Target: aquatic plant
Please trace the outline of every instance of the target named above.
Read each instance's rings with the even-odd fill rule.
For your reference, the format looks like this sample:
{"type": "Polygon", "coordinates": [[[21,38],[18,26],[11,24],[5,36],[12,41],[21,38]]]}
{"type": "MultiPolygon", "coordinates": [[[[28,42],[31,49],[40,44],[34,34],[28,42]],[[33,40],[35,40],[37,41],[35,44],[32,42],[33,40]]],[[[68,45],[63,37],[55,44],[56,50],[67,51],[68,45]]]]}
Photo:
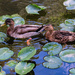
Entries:
{"type": "Polygon", "coordinates": [[[75,68],[72,68],[69,70],[70,74],[68,75],[75,75],[75,68]]]}
{"type": "Polygon", "coordinates": [[[30,4],[24,8],[26,9],[26,10],[28,14],[40,14],[38,12],[47,8],[43,6],[39,6],[35,4],[30,4]]]}
{"type": "Polygon", "coordinates": [[[1,65],[0,67],[0,75],[6,75],[5,71],[3,71],[1,65]]]}
{"type": "Polygon", "coordinates": [[[0,33],[0,42],[4,42],[4,41],[7,36],[5,33],[1,32],[0,33]]]}
{"type": "Polygon", "coordinates": [[[43,51],[50,51],[47,53],[51,56],[45,56],[44,59],[46,62],[43,62],[43,66],[47,68],[52,68],[50,69],[58,68],[62,65],[62,61],[59,57],[53,56],[59,54],[62,49],[62,45],[56,42],[49,42],[51,43],[46,43],[43,47],[43,49],[42,47],[43,51]]]}
{"type": "Polygon", "coordinates": [[[51,43],[46,43],[43,47],[42,49],[45,51],[49,51],[48,54],[51,55],[57,55],[62,49],[62,45],[56,42],[49,42],[51,43]]]}
{"type": "Polygon", "coordinates": [[[75,19],[69,19],[65,20],[65,22],[60,24],[61,30],[70,31],[75,32],[75,19]]]}
{"type": "MultiPolygon", "coordinates": [[[[6,67],[10,69],[10,70],[14,69],[13,70],[15,69],[15,72],[19,74],[26,74],[32,70],[34,68],[35,64],[31,62],[26,61],[28,60],[35,55],[36,51],[34,47],[24,47],[26,48],[22,48],[18,54],[18,56],[21,60],[18,62],[14,60],[11,60],[6,63],[4,67],[5,68],[6,67]]],[[[13,53],[13,51],[10,51],[9,48],[3,47],[5,48],[0,48],[0,60],[5,60],[9,58],[10,58],[13,53]]]]}
{"type": "Polygon", "coordinates": [[[0,37],[4,37],[3,38],[7,37],[7,35],[5,33],[1,32],[0,33],[0,37]]]}
{"type": "Polygon", "coordinates": [[[68,10],[75,10],[75,0],[67,0],[63,2],[63,5],[67,7],[65,8],[68,10]]]}
{"type": "Polygon", "coordinates": [[[57,68],[58,68],[62,65],[62,61],[59,57],[53,56],[48,56],[44,57],[44,60],[48,62],[44,62],[43,65],[44,67],[52,69],[57,68]]]}
{"type": "Polygon", "coordinates": [[[3,24],[7,18],[12,18],[14,21],[15,22],[15,26],[20,25],[21,25],[25,24],[25,20],[18,14],[14,14],[12,15],[4,15],[0,17],[0,24],[3,24]]]}
{"type": "Polygon", "coordinates": [[[13,51],[12,51],[8,48],[6,47],[2,47],[4,48],[0,48],[0,60],[5,60],[10,58],[14,53],[13,51]]]}
{"type": "Polygon", "coordinates": [[[63,61],[68,62],[70,63],[75,62],[75,50],[74,50],[66,49],[68,50],[61,51],[59,54],[60,57],[63,61]]]}
{"type": "Polygon", "coordinates": [[[10,69],[14,69],[16,65],[18,62],[14,60],[9,60],[5,65],[4,67],[6,67],[10,69]]]}
{"type": "Polygon", "coordinates": [[[15,67],[16,74],[17,73],[21,75],[23,75],[28,73],[34,68],[35,64],[33,63],[21,62],[19,62],[15,67]]]}
{"type": "Polygon", "coordinates": [[[22,48],[18,54],[18,57],[23,61],[28,60],[35,55],[36,51],[34,47],[24,47],[26,48],[22,48]]]}

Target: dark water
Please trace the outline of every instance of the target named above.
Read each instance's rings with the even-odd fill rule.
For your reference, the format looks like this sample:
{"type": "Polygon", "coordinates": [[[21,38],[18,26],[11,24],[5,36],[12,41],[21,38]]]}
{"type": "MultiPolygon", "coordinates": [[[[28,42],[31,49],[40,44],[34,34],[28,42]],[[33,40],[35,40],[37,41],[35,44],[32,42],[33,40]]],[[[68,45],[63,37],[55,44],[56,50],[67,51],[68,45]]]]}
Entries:
{"type": "MultiPolygon", "coordinates": [[[[63,5],[63,1],[65,0],[0,0],[0,16],[5,15],[10,15],[18,13],[22,17],[25,19],[27,25],[28,24],[36,24],[41,25],[39,24],[43,25],[52,24],[56,30],[59,29],[60,29],[59,24],[65,21],[65,19],[69,19],[69,18],[71,19],[75,17],[74,10],[73,12],[69,11],[67,11],[63,5]],[[42,5],[47,7],[48,8],[44,11],[40,12],[40,15],[28,15],[25,10],[25,8],[28,4],[32,4],[30,3],[34,3],[38,5],[42,5]]],[[[30,60],[35,61],[36,65],[36,67],[27,75],[68,75],[69,73],[69,69],[75,67],[75,63],[66,63],[64,61],[60,68],[54,69],[50,69],[43,67],[42,63],[44,62],[43,57],[44,59],[44,56],[48,55],[47,52],[42,51],[42,48],[44,44],[48,42],[45,38],[46,37],[41,36],[41,37],[39,36],[37,37],[33,37],[33,39],[31,41],[31,46],[34,46],[36,48],[37,52],[35,56],[30,60]]],[[[16,61],[20,60],[17,58],[18,51],[19,52],[22,48],[27,46],[26,44],[26,40],[28,39],[15,39],[13,42],[13,44],[10,44],[6,43],[7,40],[5,42],[5,43],[1,43],[0,46],[0,48],[5,47],[11,48],[9,49],[13,51],[14,51],[14,55],[8,60],[4,61],[0,61],[0,65],[3,66],[4,66],[5,63],[12,59],[14,60],[18,60],[16,61]]],[[[74,44],[70,43],[66,45],[63,49],[75,49],[75,42],[74,44]]],[[[7,74],[8,75],[15,75],[17,74],[13,71],[9,71],[9,69],[5,68],[7,69],[3,68],[3,70],[5,70],[7,74]]],[[[6,34],[6,29],[8,28],[3,27],[1,29],[0,27],[0,32],[5,32],[6,34]]],[[[62,46],[64,46],[63,44],[62,46]]]]}

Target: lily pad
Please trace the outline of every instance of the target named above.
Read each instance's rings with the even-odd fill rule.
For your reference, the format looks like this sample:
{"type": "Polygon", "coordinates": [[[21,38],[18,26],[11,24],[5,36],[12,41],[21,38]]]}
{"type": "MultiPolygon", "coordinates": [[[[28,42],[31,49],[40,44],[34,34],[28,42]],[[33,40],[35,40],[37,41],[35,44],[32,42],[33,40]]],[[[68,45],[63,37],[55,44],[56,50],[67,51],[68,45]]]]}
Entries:
{"type": "Polygon", "coordinates": [[[24,62],[20,62],[16,65],[15,69],[16,73],[17,73],[21,75],[27,74],[28,73],[34,68],[35,64],[31,63],[24,62]]]}
{"type": "Polygon", "coordinates": [[[8,61],[5,65],[9,67],[11,69],[12,68],[13,70],[18,62],[14,60],[9,60],[11,61],[8,61]]]}
{"type": "Polygon", "coordinates": [[[49,43],[48,43],[43,46],[43,50],[45,51],[49,51],[48,54],[51,55],[55,55],[59,53],[62,49],[62,45],[56,42],[51,42],[49,43]]]}
{"type": "Polygon", "coordinates": [[[4,24],[5,20],[8,18],[10,18],[10,16],[8,15],[4,15],[0,17],[0,24],[4,24]]]}
{"type": "Polygon", "coordinates": [[[75,74],[75,68],[72,68],[68,71],[71,73],[75,74]]]}
{"type": "Polygon", "coordinates": [[[75,62],[75,50],[68,50],[70,49],[62,51],[61,51],[59,55],[62,60],[66,62],[73,63],[71,62],[75,62]]]}
{"type": "Polygon", "coordinates": [[[13,51],[12,51],[8,48],[6,47],[2,47],[4,48],[0,48],[0,60],[5,60],[10,58],[14,53],[13,51]]]}
{"type": "Polygon", "coordinates": [[[25,8],[28,14],[40,14],[37,12],[45,9],[47,8],[43,6],[39,6],[35,4],[28,4],[30,5],[26,6],[26,8],[25,8]]]}
{"type": "Polygon", "coordinates": [[[0,42],[4,42],[5,39],[4,38],[8,36],[4,33],[2,32],[0,32],[0,42]]]}
{"type": "Polygon", "coordinates": [[[75,19],[69,19],[65,20],[65,22],[60,24],[60,26],[62,29],[61,30],[71,31],[75,32],[75,19]]]}
{"type": "Polygon", "coordinates": [[[11,15],[4,15],[0,17],[0,24],[4,24],[4,23],[7,18],[12,18],[14,20],[15,24],[15,27],[17,25],[21,25],[25,24],[25,20],[18,14],[12,14],[14,15],[9,16],[11,15]]]}
{"type": "Polygon", "coordinates": [[[1,37],[0,38],[0,42],[4,42],[5,39],[1,37]]]}
{"type": "Polygon", "coordinates": [[[25,24],[25,20],[21,17],[13,17],[12,19],[14,20],[15,24],[15,26],[20,25],[24,25],[25,24]]]}
{"type": "Polygon", "coordinates": [[[24,47],[26,48],[22,48],[18,54],[18,56],[22,61],[27,60],[28,60],[35,55],[36,51],[34,47],[24,47]]]}
{"type": "Polygon", "coordinates": [[[7,35],[5,33],[1,32],[0,33],[0,37],[4,37],[3,38],[7,37],[7,35]]]}
{"type": "Polygon", "coordinates": [[[44,57],[44,60],[48,62],[44,62],[43,65],[44,67],[54,69],[55,68],[59,68],[62,64],[62,60],[59,58],[55,56],[48,56],[44,57]]]}
{"type": "Polygon", "coordinates": [[[0,75],[6,75],[5,71],[2,71],[2,67],[0,65],[0,75]]]}
{"type": "Polygon", "coordinates": [[[75,10],[75,0],[67,0],[63,2],[63,5],[68,7],[65,8],[68,10],[75,10]]]}

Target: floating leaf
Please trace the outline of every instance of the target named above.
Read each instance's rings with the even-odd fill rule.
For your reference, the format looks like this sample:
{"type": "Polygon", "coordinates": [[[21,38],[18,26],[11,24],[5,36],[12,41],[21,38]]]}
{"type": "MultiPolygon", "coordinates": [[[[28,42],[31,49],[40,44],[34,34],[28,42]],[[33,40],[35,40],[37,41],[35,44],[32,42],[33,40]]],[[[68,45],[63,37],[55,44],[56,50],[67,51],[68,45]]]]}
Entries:
{"type": "Polygon", "coordinates": [[[11,61],[8,61],[5,65],[9,67],[10,68],[14,69],[17,63],[17,61],[13,60],[9,60],[11,61]]]}
{"type": "Polygon", "coordinates": [[[69,70],[70,73],[74,73],[75,75],[75,68],[73,68],[69,70]]]}
{"type": "Polygon", "coordinates": [[[16,73],[23,75],[28,73],[34,68],[35,64],[31,63],[24,62],[20,62],[16,65],[15,69],[16,73]]]}
{"type": "Polygon", "coordinates": [[[45,9],[47,8],[43,6],[39,6],[35,4],[28,4],[30,5],[26,6],[26,8],[25,8],[28,14],[40,14],[37,12],[45,9]]]}
{"type": "Polygon", "coordinates": [[[75,32],[75,19],[69,19],[65,20],[65,22],[60,24],[60,26],[62,29],[61,30],[71,31],[75,32]]]}
{"type": "Polygon", "coordinates": [[[0,65],[0,75],[6,75],[5,71],[2,71],[2,67],[0,65]]]}
{"type": "Polygon", "coordinates": [[[21,17],[13,17],[12,19],[14,20],[15,24],[15,26],[20,25],[24,25],[25,24],[25,20],[21,17]]]}
{"type": "Polygon", "coordinates": [[[1,48],[0,49],[0,60],[4,60],[8,59],[14,54],[13,51],[9,50],[9,48],[5,47],[1,48]]]}
{"type": "Polygon", "coordinates": [[[8,15],[4,15],[0,17],[1,20],[4,21],[8,18],[10,18],[10,16],[8,15]]]}
{"type": "Polygon", "coordinates": [[[44,62],[43,65],[44,67],[54,69],[55,68],[59,68],[62,64],[62,63],[61,59],[55,56],[48,56],[44,57],[44,60],[48,62],[44,62]]]}
{"type": "Polygon", "coordinates": [[[3,38],[7,37],[7,35],[5,33],[1,32],[0,33],[0,37],[4,37],[3,38]]]}
{"type": "Polygon", "coordinates": [[[5,39],[1,37],[0,38],[0,42],[4,42],[5,39]]]}
{"type": "Polygon", "coordinates": [[[4,33],[2,32],[0,32],[0,42],[4,42],[5,39],[4,38],[8,36],[4,33]]]}
{"type": "Polygon", "coordinates": [[[0,75],[6,75],[5,71],[2,71],[1,70],[0,75]]]}
{"type": "Polygon", "coordinates": [[[60,57],[63,61],[71,63],[71,62],[75,62],[75,50],[68,50],[70,49],[62,51],[61,51],[59,55],[60,57]]]}
{"type": "Polygon", "coordinates": [[[0,65],[0,71],[1,73],[2,68],[0,65]]]}
{"type": "Polygon", "coordinates": [[[34,47],[24,47],[26,48],[22,48],[18,54],[18,56],[22,61],[27,60],[28,60],[35,55],[36,51],[34,47]]]}
{"type": "Polygon", "coordinates": [[[59,53],[62,49],[62,48],[61,44],[60,44],[56,42],[51,42],[49,43],[48,43],[43,46],[43,50],[45,51],[49,51],[48,54],[51,55],[55,55],[59,53]]]}
{"type": "Polygon", "coordinates": [[[9,15],[4,15],[0,17],[0,24],[3,24],[7,18],[11,18],[10,17],[9,15]]]}
{"type": "Polygon", "coordinates": [[[14,19],[15,23],[15,27],[17,25],[21,25],[25,24],[25,20],[18,14],[12,14],[14,15],[9,16],[11,15],[4,15],[0,17],[0,24],[4,24],[4,23],[7,18],[11,18],[14,19]]]}
{"type": "Polygon", "coordinates": [[[67,6],[66,9],[69,10],[75,10],[75,0],[67,0],[62,3],[66,6],[67,6]]]}

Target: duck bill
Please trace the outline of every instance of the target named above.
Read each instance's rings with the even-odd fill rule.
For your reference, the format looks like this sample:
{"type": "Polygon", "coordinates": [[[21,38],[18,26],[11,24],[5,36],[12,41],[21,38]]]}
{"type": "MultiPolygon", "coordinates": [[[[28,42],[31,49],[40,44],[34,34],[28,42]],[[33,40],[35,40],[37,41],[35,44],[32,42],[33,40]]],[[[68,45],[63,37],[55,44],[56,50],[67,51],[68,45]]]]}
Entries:
{"type": "Polygon", "coordinates": [[[5,23],[1,25],[1,27],[6,25],[6,23],[5,23]]]}

